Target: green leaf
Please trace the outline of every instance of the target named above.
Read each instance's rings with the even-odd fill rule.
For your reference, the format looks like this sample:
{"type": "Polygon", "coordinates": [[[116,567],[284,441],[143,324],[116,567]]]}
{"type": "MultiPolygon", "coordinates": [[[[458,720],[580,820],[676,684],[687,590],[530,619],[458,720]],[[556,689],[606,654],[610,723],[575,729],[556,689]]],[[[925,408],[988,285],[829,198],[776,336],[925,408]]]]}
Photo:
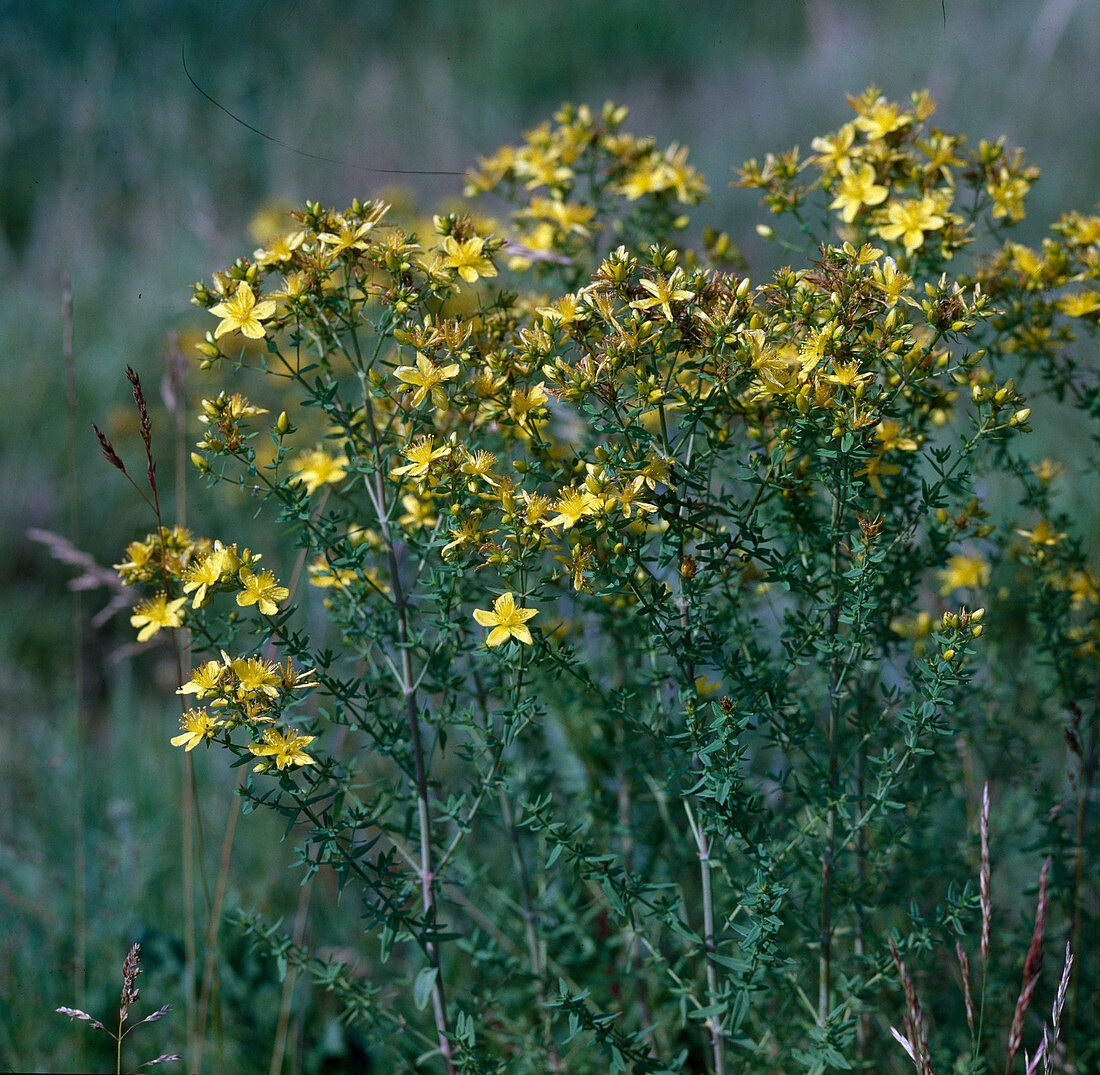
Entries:
{"type": "Polygon", "coordinates": [[[425,1009],[431,998],[439,968],[429,966],[421,969],[416,978],[413,991],[414,1003],[417,1009],[421,1011],[425,1009]]]}

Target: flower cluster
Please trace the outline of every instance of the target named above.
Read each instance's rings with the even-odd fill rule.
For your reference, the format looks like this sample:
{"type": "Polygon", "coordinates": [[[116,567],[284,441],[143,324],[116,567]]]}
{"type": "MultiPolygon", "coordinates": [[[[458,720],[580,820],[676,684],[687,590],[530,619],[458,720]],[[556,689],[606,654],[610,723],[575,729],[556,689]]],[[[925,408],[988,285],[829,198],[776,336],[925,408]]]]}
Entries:
{"type": "MultiPolygon", "coordinates": [[[[258,554],[193,536],[178,526],[130,543],[126,560],[115,566],[123,582],[131,585],[161,581],[169,588],[137,603],[130,621],[138,630],[138,641],[147,641],[163,629],[191,628],[197,643],[207,630],[204,611],[218,593],[232,593],[239,608],[255,606],[265,618],[280,615],[280,604],[289,597],[289,589],[280,585],[270,571],[257,569],[258,554]]],[[[181,733],[170,741],[190,751],[202,741],[216,738],[228,745],[228,732],[238,725],[274,724],[294,691],[316,685],[311,673],[295,669],[289,657],[283,667],[258,657],[232,658],[222,650],[221,659],[205,661],[176,693],[194,696],[206,706],[186,711],[181,718],[181,733]]],[[[294,728],[282,733],[269,727],[255,730],[259,740],[248,745],[253,754],[274,756],[277,768],[314,763],[303,749],[314,737],[300,735],[294,728]]],[[[262,760],[257,769],[265,769],[268,763],[262,760]]]]}
{"type": "MultiPolygon", "coordinates": [[[[192,695],[205,706],[188,710],[181,719],[181,734],[171,739],[172,745],[183,746],[189,751],[204,740],[217,739],[228,744],[228,732],[242,724],[254,729],[260,740],[248,744],[248,750],[262,758],[272,756],[279,771],[290,765],[313,765],[315,760],[303,750],[315,737],[303,735],[292,727],[283,733],[272,727],[254,728],[257,724],[273,725],[294,692],[316,686],[315,673],[294,668],[289,658],[282,667],[260,657],[234,658],[223,652],[220,660],[207,660],[195,670],[190,680],[179,688],[178,695],[192,695]]],[[[265,771],[270,763],[262,761],[256,766],[257,771],[265,771]]]]}
{"type": "Polygon", "coordinates": [[[800,215],[817,190],[823,192],[841,224],[842,236],[854,242],[883,241],[907,261],[917,256],[949,260],[971,240],[978,216],[988,213],[994,222],[1015,223],[1025,217],[1024,200],[1039,171],[1023,162],[1021,153],[1008,150],[1003,140],[995,143],[982,142],[976,151],[969,148],[964,138],[925,125],[936,108],[928,93],[914,94],[907,108],[887,99],[872,87],[862,95],[848,99],[857,116],[830,135],[812,139],[813,155],[801,160],[797,150],[745,164],[740,173],[740,186],[761,188],[773,213],[800,215]]]}
{"type": "MultiPolygon", "coordinates": [[[[259,771],[305,768],[273,804],[311,833],[311,861],[364,885],[388,955],[392,946],[420,946],[403,960],[421,1011],[430,998],[437,1037],[429,1038],[451,1071],[462,1048],[539,1041],[531,1070],[565,1070],[558,1016],[615,1038],[620,1060],[648,1071],[649,1060],[704,1025],[718,1070],[724,1041],[765,1040],[784,1019],[784,1039],[766,1065],[828,1067],[896,927],[892,878],[903,868],[894,851],[922,838],[922,808],[932,772],[945,787],[967,787],[942,745],[980,737],[1009,685],[975,689],[976,666],[1003,637],[1005,621],[1031,616],[1038,666],[1081,726],[1100,623],[1100,581],[1058,490],[1061,465],[1029,457],[1025,437],[1046,394],[1095,419],[1098,387],[1074,352],[1075,336],[1100,324],[1100,217],[1067,214],[1039,250],[1006,240],[1038,175],[1001,141],[969,148],[961,137],[929,127],[933,104],[919,94],[907,106],[874,91],[852,98],[855,119],[813,145],[747,164],[740,174],[777,215],[790,214],[817,243],[803,262],[751,280],[737,265],[727,238],[711,235],[703,252],[679,248],[685,210],[706,188],[677,145],[661,150],[622,131],[626,110],[569,108],[490,157],[469,178],[467,194],[502,197],[511,207],[505,224],[480,215],[475,204],[412,226],[381,202],[356,202],[341,212],[314,203],[291,215],[284,233],[194,288],[194,303],[216,320],[199,349],[204,368],[232,366],[242,391],[227,388],[201,401],[202,434],[191,457],[210,485],[226,482],[277,519],[300,551],[301,611],[285,610],[290,594],[250,551],[166,529],[128,547],[122,579],[150,595],[133,610],[140,638],[187,627],[202,660],[178,691],[193,707],[172,742],[255,754],[259,771]],[[447,970],[440,951],[474,951],[484,911],[468,895],[476,876],[503,934],[518,918],[522,941],[476,952],[477,973],[513,975],[526,957],[522,1028],[505,1031],[474,1013],[472,972],[447,970]],[[592,970],[592,899],[607,945],[608,975],[592,970]],[[1022,517],[1009,519],[989,494],[1007,480],[1019,494],[1022,517]],[[320,686],[314,724],[290,716],[302,688],[320,686]],[[817,995],[816,1027],[786,1009],[789,997],[817,995]],[[326,757],[317,738],[322,719],[340,726],[339,749],[326,757]],[[438,932],[443,898],[465,948],[438,932]],[[635,975],[640,995],[635,1011],[619,985],[635,975]],[[596,979],[591,994],[571,993],[573,981],[596,979]],[[650,1020],[650,1000],[677,998],[650,1020]],[[753,1012],[766,988],[776,1004],[753,1012]]],[[[1016,691],[1038,709],[1041,691],[1016,691]]]]}
{"type": "Polygon", "coordinates": [[[643,238],[686,225],[688,219],[676,207],[697,205],[708,191],[702,176],[687,163],[687,149],[673,145],[659,152],[652,139],[635,137],[621,130],[628,113],[624,107],[607,104],[598,116],[587,106],[565,106],[554,116],[555,126],[545,122],[527,133],[522,146],[506,146],[481,161],[468,178],[466,196],[496,192],[522,204],[512,213],[517,229],[507,248],[511,268],[568,266],[579,260],[588,266],[601,230],[643,238]],[[600,214],[613,219],[597,219],[597,206],[615,206],[611,213],[600,214]]]}

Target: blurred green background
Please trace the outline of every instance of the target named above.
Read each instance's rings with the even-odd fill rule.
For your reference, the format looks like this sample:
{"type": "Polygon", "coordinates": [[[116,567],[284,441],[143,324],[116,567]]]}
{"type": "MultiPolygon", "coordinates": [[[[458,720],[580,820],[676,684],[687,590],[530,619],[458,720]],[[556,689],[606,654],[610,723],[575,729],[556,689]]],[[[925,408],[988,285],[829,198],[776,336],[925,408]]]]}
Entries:
{"type": "MultiPolygon", "coordinates": [[[[144,1030],[149,1057],[181,1041],[178,756],[166,741],[175,724],[171,675],[156,652],[126,655],[133,633],[124,615],[94,629],[89,621],[107,598],[66,589],[74,572],[26,535],[31,527],[63,534],[106,565],[152,522],[135,493],[100,457],[89,423],[103,426],[137,477],[144,469],[124,367],[138,370],[150,399],[169,518],[174,470],[169,419],[159,399],[166,354],[212,324],[189,305],[189,285],[255,247],[248,224],[263,207],[312,199],[336,206],[401,189],[424,211],[461,192],[459,174],[385,174],[368,168],[457,173],[553,112],[563,100],[627,104],[629,131],[691,146],[691,161],[708,176],[712,195],[694,219],[729,231],[759,280],[779,257],[752,230],[763,215],[752,192],[730,189],[731,167],[833,130],[851,114],[843,96],[873,84],[895,99],[927,86],[940,105],[934,123],[978,139],[1004,135],[1044,172],[1018,238],[1035,244],[1063,208],[1090,209],[1100,193],[1100,4],[1092,0],[945,0],[946,18],[938,0],[770,0],[683,4],[610,0],[534,4],[391,0],[368,2],[125,0],[103,5],[37,0],[0,4],[0,264],[7,282],[0,345],[8,403],[0,427],[0,981],[0,1067],[65,1071],[90,1066],[98,1056],[85,1026],[70,1026],[52,1009],[81,1001],[102,1017],[116,1001],[122,957],[134,939],[146,943],[148,1005],[175,1004],[174,1020],[144,1030]],[[70,406],[63,355],[62,278],[71,278],[76,402],[70,406]],[[264,138],[212,105],[186,77],[182,57],[195,82],[264,138]]],[[[226,1031],[225,1071],[266,1068],[278,992],[268,971],[241,951],[226,956],[225,998],[242,998],[226,1031]]],[[[293,914],[296,892],[274,829],[252,816],[238,838],[229,905],[293,914]]],[[[323,1056],[347,1057],[352,1047],[320,1013],[285,1070],[318,1070],[323,1056]]],[[[224,811],[230,787],[198,759],[200,787],[212,819],[224,811]]],[[[203,390],[191,358],[182,393],[192,411],[203,390]]],[[[188,522],[211,533],[210,512],[199,513],[193,483],[188,522]]]]}

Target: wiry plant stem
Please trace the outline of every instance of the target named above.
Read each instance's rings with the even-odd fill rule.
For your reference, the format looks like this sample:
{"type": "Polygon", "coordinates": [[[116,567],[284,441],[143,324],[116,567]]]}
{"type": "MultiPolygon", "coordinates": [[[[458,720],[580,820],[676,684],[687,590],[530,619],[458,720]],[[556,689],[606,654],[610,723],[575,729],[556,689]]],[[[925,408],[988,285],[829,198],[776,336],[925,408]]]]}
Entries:
{"type": "MultiPolygon", "coordinates": [[[[83,1010],[86,1003],[87,934],[86,929],[86,861],[84,816],[85,802],[85,735],[86,721],[83,672],[84,660],[83,646],[84,630],[81,591],[74,588],[72,610],[72,683],[75,696],[73,714],[74,790],[74,844],[73,867],[74,893],[74,952],[73,967],[74,989],[77,1006],[83,1010]]],[[[66,271],[62,277],[63,356],[66,375],[68,414],[67,449],[69,537],[79,547],[81,514],[78,506],[79,486],[76,422],[77,403],[73,324],[72,291],[69,275],[66,271]]],[[[83,1060],[84,1042],[80,1038],[78,1061],[83,1060]]]]}
{"type": "MultiPolygon", "coordinates": [[[[392,541],[387,544],[392,586],[397,614],[401,653],[402,686],[405,699],[416,787],[420,850],[419,875],[424,913],[434,931],[436,924],[435,875],[432,862],[432,845],[429,794],[425,758],[420,732],[419,713],[410,654],[405,597],[401,585],[396,556],[392,541]]],[[[425,944],[425,952],[435,973],[432,989],[432,1002],[440,1049],[448,1075],[455,1072],[447,1018],[438,944],[433,938],[427,938],[425,944]]]]}
{"type": "Polygon", "coordinates": [[[564,1071],[561,1059],[550,1036],[549,1021],[546,1017],[546,999],[544,983],[544,969],[541,950],[536,926],[537,918],[531,886],[529,872],[515,825],[512,810],[505,789],[501,786],[499,793],[502,817],[509,839],[520,885],[521,907],[527,948],[536,990],[536,999],[544,1019],[544,1032],[546,1036],[548,1053],[547,1062],[551,1072],[559,1073],[564,1071]]]}
{"type": "MultiPolygon", "coordinates": [[[[420,853],[418,872],[421,888],[423,910],[432,930],[436,925],[436,881],[433,861],[430,806],[427,770],[421,736],[415,677],[412,669],[407,617],[408,600],[403,588],[393,535],[390,529],[381,469],[382,463],[374,423],[373,406],[364,382],[363,396],[374,452],[376,469],[372,481],[368,479],[366,484],[379,524],[383,531],[401,653],[401,687],[405,702],[413,765],[418,818],[420,853]]],[[[435,971],[431,995],[439,1048],[448,1075],[454,1075],[455,1069],[447,1015],[443,980],[438,943],[431,936],[424,941],[424,950],[430,965],[435,971]]]]}
{"type": "MultiPolygon", "coordinates": [[[[695,841],[700,867],[703,906],[704,940],[706,955],[706,977],[709,1003],[716,1003],[718,996],[717,968],[713,958],[717,951],[711,876],[710,841],[701,824],[696,821],[689,802],[684,802],[689,824],[695,841]]],[[[711,1038],[711,1047],[716,1075],[724,1075],[726,1068],[721,1026],[721,1019],[717,1016],[710,1016],[707,1020],[711,1038]]]]}
{"type": "Polygon", "coordinates": [[[836,834],[838,786],[838,745],[841,690],[840,686],[841,664],[838,635],[840,619],[840,583],[837,579],[839,554],[841,511],[843,499],[843,490],[837,490],[834,496],[832,519],[831,575],[836,581],[836,589],[829,615],[829,636],[832,641],[833,651],[830,661],[828,714],[826,731],[828,755],[827,786],[829,801],[821,863],[822,892],[821,899],[818,1010],[818,1025],[824,1027],[830,1010],[832,963],[832,889],[836,834]]]}
{"type": "MultiPolygon", "coordinates": [[[[620,762],[616,773],[618,815],[621,834],[621,852],[624,872],[629,876],[634,872],[634,839],[631,827],[631,803],[630,782],[625,765],[620,762]]],[[[654,1022],[647,996],[645,976],[638,975],[634,977],[639,1020],[644,1029],[651,1055],[655,1057],[659,1054],[653,1026],[654,1022]]],[[[638,946],[638,935],[628,921],[626,929],[625,963],[627,975],[631,975],[638,946]]]]}

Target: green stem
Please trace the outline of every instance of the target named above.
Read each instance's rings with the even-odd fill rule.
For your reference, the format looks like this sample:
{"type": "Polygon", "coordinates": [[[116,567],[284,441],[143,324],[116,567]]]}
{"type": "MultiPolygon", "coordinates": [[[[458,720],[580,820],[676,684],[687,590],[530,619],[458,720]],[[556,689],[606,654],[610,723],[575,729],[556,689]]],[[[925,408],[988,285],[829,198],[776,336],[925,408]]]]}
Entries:
{"type": "Polygon", "coordinates": [[[821,873],[822,881],[818,997],[818,1025],[824,1028],[830,1009],[833,925],[832,918],[832,897],[837,815],[841,660],[838,636],[841,598],[838,570],[841,514],[844,497],[842,487],[835,492],[832,517],[830,563],[835,592],[829,615],[829,636],[832,647],[830,662],[829,703],[826,729],[828,753],[827,784],[829,801],[827,809],[824,846],[822,850],[821,873]]]}

